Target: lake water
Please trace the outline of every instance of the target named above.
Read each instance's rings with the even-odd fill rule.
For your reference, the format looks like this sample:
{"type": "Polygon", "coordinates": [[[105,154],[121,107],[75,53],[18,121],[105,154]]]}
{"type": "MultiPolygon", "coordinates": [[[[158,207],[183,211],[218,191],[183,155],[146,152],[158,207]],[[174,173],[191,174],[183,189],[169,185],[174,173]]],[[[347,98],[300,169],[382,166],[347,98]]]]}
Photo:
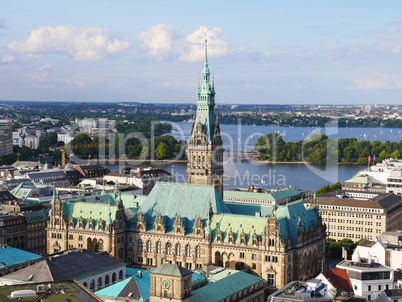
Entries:
{"type": "MultiPolygon", "coordinates": [[[[251,184],[264,188],[280,188],[292,186],[301,189],[315,191],[320,187],[340,181],[342,182],[351,178],[359,171],[367,166],[349,165],[319,165],[278,163],[274,164],[256,163],[246,160],[226,158],[224,169],[224,189],[235,188],[244,188],[251,184]]],[[[312,134],[322,133],[327,134],[332,140],[344,137],[354,137],[358,140],[379,140],[383,142],[387,140],[396,141],[402,140],[402,129],[398,128],[391,129],[387,128],[337,128],[333,127],[323,128],[310,128],[304,127],[296,128],[273,126],[227,125],[221,125],[221,132],[226,150],[252,150],[259,136],[273,132],[280,133],[285,141],[296,142],[307,138],[312,134]]],[[[152,166],[162,168],[173,174],[177,182],[186,182],[186,163],[164,162],[162,163],[153,163],[152,166]]],[[[177,139],[183,139],[187,141],[191,130],[191,123],[172,123],[174,129],[171,134],[177,139]]],[[[113,173],[119,169],[119,165],[110,165],[109,168],[113,173]]],[[[150,164],[142,164],[146,166],[150,164]]]]}

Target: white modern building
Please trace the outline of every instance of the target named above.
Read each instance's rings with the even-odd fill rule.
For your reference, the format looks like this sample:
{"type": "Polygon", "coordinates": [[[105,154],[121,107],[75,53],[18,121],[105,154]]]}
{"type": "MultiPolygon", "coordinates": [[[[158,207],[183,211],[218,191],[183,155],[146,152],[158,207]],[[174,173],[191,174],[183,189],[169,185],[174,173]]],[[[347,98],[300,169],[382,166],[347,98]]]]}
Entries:
{"type": "Polygon", "coordinates": [[[363,261],[367,263],[375,262],[389,267],[395,270],[402,270],[402,231],[393,231],[391,232],[385,232],[378,236],[376,241],[370,241],[366,240],[361,242],[356,248],[352,256],[352,260],[358,262],[363,261]]]}
{"type": "Polygon", "coordinates": [[[382,265],[378,263],[370,263],[356,262],[348,260],[345,260],[336,265],[337,268],[346,270],[348,274],[350,280],[352,284],[355,295],[361,296],[365,297],[369,302],[375,299],[385,290],[394,289],[394,270],[388,267],[382,265]]]}
{"type": "Polygon", "coordinates": [[[402,195],[402,160],[394,159],[390,158],[367,168],[362,170],[356,174],[354,178],[345,182],[345,186],[349,186],[350,188],[354,186],[359,190],[362,189],[358,187],[364,187],[363,190],[370,192],[380,192],[393,193],[398,195],[402,195]],[[360,183],[364,179],[365,184],[360,183]]]}
{"type": "Polygon", "coordinates": [[[57,134],[57,138],[58,142],[64,142],[65,145],[69,144],[74,138],[75,137],[74,133],[70,132],[66,132],[68,133],[59,133],[57,134]]]}

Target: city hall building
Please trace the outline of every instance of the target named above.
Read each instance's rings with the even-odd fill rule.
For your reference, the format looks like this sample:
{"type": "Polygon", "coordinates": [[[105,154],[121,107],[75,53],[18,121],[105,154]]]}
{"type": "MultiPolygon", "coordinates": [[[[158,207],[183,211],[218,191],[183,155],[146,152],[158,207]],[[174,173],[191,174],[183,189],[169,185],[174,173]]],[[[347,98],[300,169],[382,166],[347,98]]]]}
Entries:
{"type": "Polygon", "coordinates": [[[97,198],[77,199],[63,202],[55,195],[47,228],[47,252],[53,253],[72,248],[84,248],[94,252],[106,251],[117,259],[127,262],[129,266],[152,269],[168,262],[179,265],[189,270],[200,269],[207,272],[211,265],[245,270],[263,277],[271,287],[279,288],[293,280],[303,280],[314,276],[321,271],[325,261],[324,254],[326,228],[322,221],[317,208],[306,209],[301,200],[291,201],[281,205],[265,203],[223,202],[223,146],[220,133],[220,127],[214,110],[215,104],[215,88],[210,76],[207,54],[207,41],[205,41],[205,55],[202,81],[197,90],[197,113],[192,129],[187,150],[187,183],[157,183],[148,196],[128,196],[117,191],[112,194],[104,192],[97,198]]]}

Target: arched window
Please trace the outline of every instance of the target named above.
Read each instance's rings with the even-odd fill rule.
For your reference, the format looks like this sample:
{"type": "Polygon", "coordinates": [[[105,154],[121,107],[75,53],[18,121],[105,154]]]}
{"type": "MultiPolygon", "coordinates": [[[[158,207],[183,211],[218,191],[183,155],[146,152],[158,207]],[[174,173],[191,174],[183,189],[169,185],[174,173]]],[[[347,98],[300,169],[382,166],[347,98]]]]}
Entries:
{"type": "Polygon", "coordinates": [[[109,275],[106,275],[105,278],[105,285],[108,285],[110,281],[109,275]]]}
{"type": "Polygon", "coordinates": [[[177,245],[176,243],[176,254],[177,256],[181,256],[182,255],[181,246],[179,242],[177,245]]]}
{"type": "Polygon", "coordinates": [[[161,254],[162,252],[162,245],[160,241],[159,240],[156,244],[156,249],[158,254],[161,254]]]}
{"type": "Polygon", "coordinates": [[[143,242],[140,238],[138,241],[138,251],[141,252],[143,251],[143,242]]]}
{"type": "Polygon", "coordinates": [[[115,283],[116,281],[116,274],[117,273],[113,272],[112,277],[112,283],[115,283]]]}
{"type": "Polygon", "coordinates": [[[103,250],[103,241],[101,238],[98,243],[98,252],[102,252],[103,250]]]}
{"type": "Polygon", "coordinates": [[[196,248],[196,258],[201,258],[202,256],[202,251],[201,246],[197,245],[196,248]]]}
{"type": "Polygon", "coordinates": [[[190,245],[186,245],[185,249],[185,253],[186,257],[191,257],[191,246],[190,245]]]}
{"type": "Polygon", "coordinates": [[[88,284],[87,286],[87,282],[85,282],[84,281],[83,286],[87,288],[88,284]]]}
{"type": "Polygon", "coordinates": [[[97,287],[98,289],[102,287],[102,277],[100,277],[98,278],[97,287]]]}
{"type": "Polygon", "coordinates": [[[151,240],[148,240],[146,246],[146,251],[148,252],[152,252],[152,244],[151,240]]]}
{"type": "Polygon", "coordinates": [[[166,253],[167,255],[171,255],[172,253],[172,246],[170,242],[169,241],[166,245],[166,253]]]}
{"type": "Polygon", "coordinates": [[[119,280],[122,280],[123,278],[123,272],[121,269],[119,272],[119,280]]]}
{"type": "Polygon", "coordinates": [[[90,283],[90,289],[93,291],[95,288],[95,282],[93,278],[90,283]]]}

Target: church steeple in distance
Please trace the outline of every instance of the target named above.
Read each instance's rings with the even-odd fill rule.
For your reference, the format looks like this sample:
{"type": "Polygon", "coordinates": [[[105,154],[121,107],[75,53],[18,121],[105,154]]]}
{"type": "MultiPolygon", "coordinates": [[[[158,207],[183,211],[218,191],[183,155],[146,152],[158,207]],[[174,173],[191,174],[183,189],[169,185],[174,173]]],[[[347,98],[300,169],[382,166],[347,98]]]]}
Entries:
{"type": "Polygon", "coordinates": [[[222,144],[219,123],[214,110],[215,106],[215,92],[214,81],[211,82],[208,60],[208,47],[207,32],[208,28],[204,26],[205,34],[204,47],[205,51],[204,60],[204,64],[202,72],[202,82],[198,85],[197,92],[197,113],[193,125],[187,149],[187,182],[193,184],[214,185],[221,197],[223,197],[223,187],[222,183],[223,173],[223,154],[224,150],[222,144]]]}

